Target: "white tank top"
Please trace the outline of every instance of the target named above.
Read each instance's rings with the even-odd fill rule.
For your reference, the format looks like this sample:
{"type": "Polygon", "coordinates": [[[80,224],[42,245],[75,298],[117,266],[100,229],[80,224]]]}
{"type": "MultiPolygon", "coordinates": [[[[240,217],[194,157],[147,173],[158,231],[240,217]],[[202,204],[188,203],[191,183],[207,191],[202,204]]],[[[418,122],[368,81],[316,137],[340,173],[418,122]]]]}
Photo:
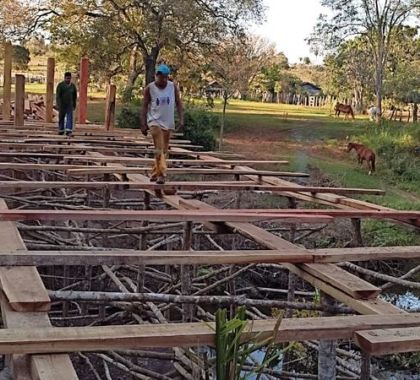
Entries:
{"type": "Polygon", "coordinates": [[[147,115],[147,122],[149,126],[159,126],[165,129],[174,129],[175,127],[174,113],[175,105],[175,90],[173,82],[169,81],[168,80],[167,85],[164,89],[160,89],[153,81],[149,86],[149,90],[151,98],[151,103],[150,103],[147,115]]]}

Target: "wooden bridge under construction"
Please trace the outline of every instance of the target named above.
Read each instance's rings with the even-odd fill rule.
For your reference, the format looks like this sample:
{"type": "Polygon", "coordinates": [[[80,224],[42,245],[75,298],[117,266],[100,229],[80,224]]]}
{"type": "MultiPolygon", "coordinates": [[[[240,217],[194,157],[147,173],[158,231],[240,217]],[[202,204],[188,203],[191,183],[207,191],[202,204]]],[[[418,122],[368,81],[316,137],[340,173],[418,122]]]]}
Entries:
{"type": "MultiPolygon", "coordinates": [[[[418,283],[374,272],[361,263],[388,260],[419,260],[420,247],[362,247],[361,224],[364,219],[381,219],[415,230],[420,229],[420,212],[395,210],[353,198],[358,195],[380,196],[385,193],[380,189],[337,188],[306,185],[308,174],[287,171],[287,161],[256,161],[221,153],[202,152],[181,136],[174,136],[170,150],[169,183],[160,186],[149,181],[152,142],[135,131],[110,128],[110,115],[106,126],[78,125],[72,138],[57,136],[53,123],[3,120],[0,124],[0,272],[1,306],[3,327],[0,331],[0,350],[15,379],[83,379],[87,370],[100,377],[92,362],[93,358],[102,362],[106,379],[112,378],[112,367],[139,379],[205,378],[203,362],[192,348],[215,346],[214,309],[224,307],[233,310],[240,305],[245,305],[250,322],[243,338],[260,340],[269,337],[278,322],[271,310],[285,310],[284,317],[275,336],[277,342],[309,341],[321,355],[339,340],[358,347],[358,368],[349,368],[334,358],[323,357],[344,378],[370,379],[372,357],[420,350],[420,313],[408,313],[381,298],[382,288],[369,282],[365,278],[401,284],[418,289],[418,283]],[[338,220],[351,220],[352,248],[308,249],[297,243],[338,220]],[[289,289],[247,287],[239,289],[244,276],[276,277],[280,272],[289,276],[289,289]],[[284,201],[286,208],[242,207],[250,194],[256,202],[266,196],[284,201]],[[167,373],[130,360],[135,355],[173,363],[167,373]],[[320,291],[322,303],[315,302],[294,289],[298,281],[320,291]],[[311,317],[295,316],[292,310],[307,310],[311,317]],[[80,373],[80,361],[88,369],[80,373]],[[264,164],[264,170],[254,169],[264,164]]],[[[280,372],[276,378],[302,378],[297,374],[280,372]]]]}

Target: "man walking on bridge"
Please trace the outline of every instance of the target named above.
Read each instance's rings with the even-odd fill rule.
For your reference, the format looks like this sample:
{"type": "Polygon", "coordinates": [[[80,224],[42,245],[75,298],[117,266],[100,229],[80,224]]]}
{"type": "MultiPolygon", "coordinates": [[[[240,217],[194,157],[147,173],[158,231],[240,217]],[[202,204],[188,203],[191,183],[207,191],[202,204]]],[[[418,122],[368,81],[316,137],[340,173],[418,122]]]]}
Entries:
{"type": "Polygon", "coordinates": [[[73,128],[73,113],[76,107],[77,97],[77,90],[75,85],[71,82],[72,76],[70,72],[66,72],[64,75],[64,81],[58,84],[56,91],[56,106],[59,111],[59,135],[64,135],[64,132],[67,136],[71,136],[73,128]]]}
{"type": "Polygon", "coordinates": [[[165,64],[161,64],[156,67],[155,81],[151,83],[145,88],[143,104],[141,116],[141,130],[144,135],[147,136],[149,129],[154,142],[155,152],[155,162],[152,171],[150,180],[159,184],[164,184],[166,176],[167,168],[166,159],[168,154],[170,137],[171,133],[175,128],[175,122],[174,113],[176,104],[179,120],[179,129],[183,129],[184,119],[183,107],[178,88],[168,78],[170,71],[169,67],[165,64]]]}

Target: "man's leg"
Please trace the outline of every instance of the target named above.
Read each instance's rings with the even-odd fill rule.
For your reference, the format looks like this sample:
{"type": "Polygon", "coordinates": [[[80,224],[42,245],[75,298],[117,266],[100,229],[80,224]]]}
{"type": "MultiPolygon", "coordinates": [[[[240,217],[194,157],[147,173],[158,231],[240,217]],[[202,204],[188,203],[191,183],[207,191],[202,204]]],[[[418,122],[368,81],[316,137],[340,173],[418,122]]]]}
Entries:
{"type": "Polygon", "coordinates": [[[163,151],[164,143],[162,129],[158,126],[149,126],[150,132],[153,139],[155,151],[154,154],[155,160],[154,165],[152,169],[151,176],[151,181],[155,181],[162,176],[161,167],[161,159],[163,151]]]}
{"type": "Polygon", "coordinates": [[[58,121],[59,134],[62,135],[64,134],[64,123],[66,114],[65,110],[64,110],[60,108],[59,111],[59,123],[58,121]]]}
{"type": "Polygon", "coordinates": [[[166,177],[167,169],[167,163],[166,161],[168,157],[169,147],[171,132],[172,131],[164,129],[162,130],[163,136],[163,149],[161,161],[162,174],[165,178],[166,177]]]}
{"type": "Polygon", "coordinates": [[[70,135],[72,134],[73,126],[73,109],[70,107],[66,112],[66,126],[65,131],[66,135],[70,135]]]}

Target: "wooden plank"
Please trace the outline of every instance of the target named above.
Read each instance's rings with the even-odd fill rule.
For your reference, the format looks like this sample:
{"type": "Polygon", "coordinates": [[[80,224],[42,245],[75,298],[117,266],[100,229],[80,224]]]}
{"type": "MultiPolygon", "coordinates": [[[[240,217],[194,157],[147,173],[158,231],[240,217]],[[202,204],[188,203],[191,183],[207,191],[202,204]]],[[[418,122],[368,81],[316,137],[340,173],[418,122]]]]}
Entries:
{"type": "Polygon", "coordinates": [[[405,247],[371,247],[349,248],[323,249],[311,251],[315,253],[314,257],[314,261],[318,263],[335,263],[347,261],[362,261],[385,260],[407,259],[420,258],[420,246],[409,246],[405,247]]]}
{"type": "MultiPolygon", "coordinates": [[[[10,268],[0,267],[0,286],[12,308],[17,311],[49,311],[50,299],[36,268],[30,267],[10,268]]],[[[17,249],[24,249],[24,244],[15,226],[9,222],[0,222],[0,240],[2,248],[13,251],[17,249]]],[[[7,207],[6,203],[0,199],[0,210],[4,212],[7,207]]]]}
{"type": "MultiPolygon", "coordinates": [[[[108,351],[108,350],[149,347],[180,347],[210,345],[214,345],[214,323],[171,323],[159,325],[109,326],[79,327],[31,329],[12,329],[0,330],[0,354],[52,353],[86,351],[108,351]]],[[[420,314],[408,314],[399,316],[359,316],[304,318],[292,318],[283,320],[276,335],[276,342],[300,341],[326,339],[351,339],[356,331],[383,328],[420,326],[420,314]]],[[[277,319],[259,320],[250,322],[244,333],[244,338],[257,338],[262,340],[272,336],[277,319]]]]}
{"type": "MultiPolygon", "coordinates": [[[[29,143],[11,142],[3,143],[5,142],[0,143],[0,146],[10,152],[16,151],[17,152],[53,152],[60,151],[60,153],[71,154],[79,154],[86,151],[108,153],[115,153],[115,152],[127,154],[127,153],[146,154],[154,154],[154,149],[148,148],[114,147],[94,146],[85,144],[73,143],[70,141],[62,144],[29,143]]],[[[170,156],[183,155],[179,153],[169,151],[170,156]]]]}
{"type": "Polygon", "coordinates": [[[354,338],[357,345],[367,352],[372,355],[378,356],[401,353],[414,352],[420,352],[420,327],[400,328],[380,329],[361,331],[357,331],[354,338]]]}
{"type": "MultiPolygon", "coordinates": [[[[147,174],[151,172],[153,168],[125,167],[117,168],[114,166],[107,166],[105,167],[98,167],[94,168],[90,167],[86,167],[79,169],[69,169],[67,174],[78,175],[91,175],[114,174],[147,174]]],[[[206,169],[184,168],[168,168],[168,174],[189,174],[212,175],[244,175],[248,173],[234,169],[206,169]]],[[[297,177],[309,177],[308,173],[304,173],[281,171],[274,171],[256,170],[258,171],[251,171],[257,175],[272,176],[297,177]]]]}
{"type": "MultiPolygon", "coordinates": [[[[279,186],[261,185],[251,184],[247,182],[238,181],[234,183],[208,182],[194,182],[196,181],[182,182],[175,181],[160,185],[152,182],[132,183],[134,182],[80,181],[0,181],[0,189],[4,191],[17,191],[21,189],[37,189],[64,188],[88,188],[92,189],[115,188],[123,186],[131,189],[161,191],[165,192],[188,191],[209,191],[213,190],[222,191],[260,191],[272,193],[278,193],[283,191],[284,187],[279,186]]],[[[327,215],[337,218],[359,218],[363,217],[374,218],[393,218],[410,219],[419,217],[420,213],[415,211],[386,211],[350,210],[346,211],[342,210],[295,210],[300,214],[327,215]]],[[[337,189],[338,192],[383,195],[382,190],[372,189],[343,189],[337,189]]],[[[16,169],[31,169],[35,168],[32,163],[27,166],[23,166],[12,164],[9,168],[5,164],[1,168],[16,169]]],[[[319,187],[308,187],[308,191],[318,192],[322,193],[331,191],[331,189],[319,187]]],[[[60,170],[61,168],[57,166],[43,166],[38,168],[53,170],[60,170]]],[[[283,209],[267,209],[271,213],[283,212],[283,209]]],[[[175,169],[169,169],[170,173],[177,174],[184,172],[184,170],[175,171],[175,169]]],[[[288,188],[289,191],[300,191],[300,188],[288,188]]],[[[207,172],[207,174],[215,175],[219,171],[214,171],[213,173],[207,172]]],[[[148,172],[147,169],[135,170],[135,172],[141,171],[148,172]]],[[[238,210],[238,212],[248,212],[251,210],[238,210]]],[[[285,209],[285,212],[290,213],[293,211],[285,209]]],[[[72,166],[63,166],[64,169],[72,166]]],[[[192,174],[193,169],[189,170],[192,174]]]]}
{"type": "Polygon", "coordinates": [[[0,266],[12,266],[33,265],[37,266],[48,265],[65,265],[69,266],[86,265],[216,265],[235,264],[266,263],[310,263],[314,261],[314,256],[310,253],[294,252],[291,250],[288,252],[270,250],[228,251],[221,252],[217,251],[152,251],[122,250],[113,250],[109,251],[103,250],[75,251],[14,251],[10,252],[3,250],[0,253],[0,266]]]}
{"type": "Polygon", "coordinates": [[[277,219],[295,223],[328,223],[332,218],[317,215],[313,216],[300,215],[296,217],[292,214],[287,214],[243,213],[234,211],[201,211],[175,210],[0,210],[0,220],[9,221],[52,220],[56,221],[63,220],[130,220],[138,221],[143,220],[162,222],[171,222],[188,221],[205,222],[210,221],[214,222],[235,221],[259,221],[271,219],[277,219]]]}
{"type": "MultiPolygon", "coordinates": [[[[222,255],[219,251],[162,251],[114,250],[102,250],[77,251],[72,250],[38,251],[8,251],[4,248],[0,253],[0,266],[84,265],[122,265],[129,264],[134,265],[138,264],[147,265],[210,265],[264,263],[312,263],[322,262],[335,263],[345,261],[365,261],[391,259],[411,259],[420,257],[420,246],[412,247],[385,247],[369,248],[368,252],[363,252],[361,248],[310,250],[303,251],[295,249],[281,250],[242,250],[224,251],[222,255]]],[[[344,272],[347,277],[349,272],[344,272]]],[[[354,292],[355,287],[350,290],[354,292]]]]}
{"type": "MultiPolygon", "coordinates": [[[[32,377],[41,380],[50,380],[60,378],[74,380],[78,378],[68,355],[33,355],[27,360],[27,356],[13,355],[11,362],[12,370],[15,379],[28,379],[32,377]],[[59,373],[60,377],[54,375],[59,373]],[[34,376],[36,373],[38,377],[34,376]]],[[[25,328],[50,327],[51,325],[47,313],[38,311],[18,312],[12,308],[3,292],[0,291],[0,301],[3,323],[6,328],[17,329],[25,328]]],[[[24,252],[26,248],[20,235],[15,225],[10,222],[0,222],[0,241],[2,248],[24,252]]],[[[23,294],[26,298],[26,288],[32,288],[37,289],[43,286],[33,301],[41,300],[46,290],[42,283],[39,283],[39,275],[35,268],[31,267],[14,268],[24,274],[24,281],[21,283],[16,283],[16,288],[23,292],[23,294]]],[[[3,199],[0,199],[0,209],[8,208],[3,199]]],[[[0,283],[2,278],[2,274],[5,268],[0,268],[0,283]]]]}
{"type": "MultiPolygon", "coordinates": [[[[129,141],[105,140],[84,139],[78,138],[73,138],[70,140],[74,143],[81,143],[98,144],[106,146],[110,145],[113,146],[126,146],[130,147],[147,146],[153,146],[153,141],[138,140],[140,141],[129,141]]],[[[60,141],[64,142],[67,141],[63,138],[58,136],[55,138],[27,138],[20,141],[23,143],[54,143],[60,141]]],[[[185,147],[199,149],[203,146],[182,143],[174,142],[170,142],[170,147],[185,147]]],[[[8,139],[1,139],[0,142],[8,142],[8,139]]]]}
{"type": "Polygon", "coordinates": [[[310,265],[301,265],[300,268],[316,277],[350,295],[356,299],[372,299],[377,297],[381,291],[381,289],[367,282],[337,266],[330,264],[312,264],[310,265]]]}
{"type": "MultiPolygon", "coordinates": [[[[288,164],[288,161],[280,160],[227,160],[219,161],[196,159],[170,159],[166,162],[173,165],[204,166],[227,166],[225,165],[234,166],[243,165],[276,164],[288,164]]],[[[64,157],[65,160],[91,162],[107,163],[130,164],[146,163],[149,164],[154,162],[154,159],[137,157],[121,157],[80,155],[69,155],[64,157]]]]}

